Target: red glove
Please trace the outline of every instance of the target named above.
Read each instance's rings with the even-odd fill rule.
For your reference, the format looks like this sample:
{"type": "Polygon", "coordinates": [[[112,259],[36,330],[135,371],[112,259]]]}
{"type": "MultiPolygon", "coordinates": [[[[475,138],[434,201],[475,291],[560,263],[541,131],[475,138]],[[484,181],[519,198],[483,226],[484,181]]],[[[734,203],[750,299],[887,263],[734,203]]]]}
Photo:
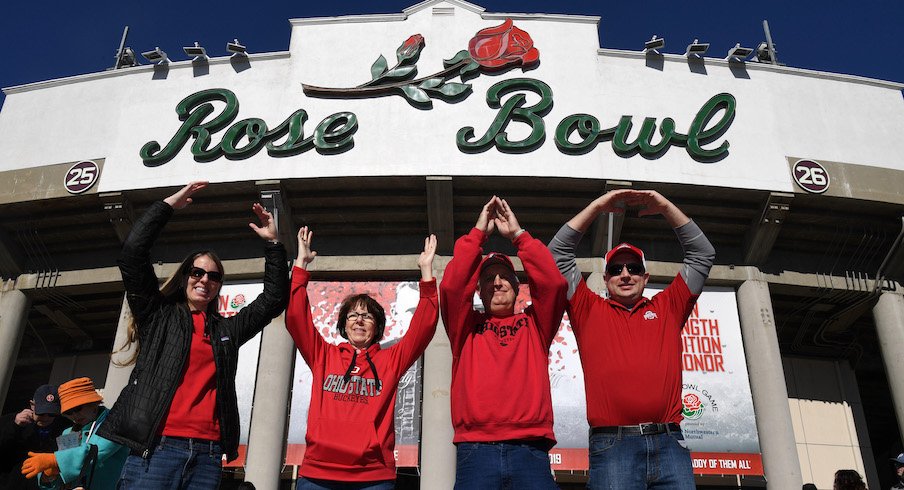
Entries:
{"type": "Polygon", "coordinates": [[[36,477],[39,473],[43,472],[48,476],[54,476],[59,474],[59,468],[54,453],[40,453],[28,452],[28,457],[23,463],[21,473],[28,479],[36,477]]]}

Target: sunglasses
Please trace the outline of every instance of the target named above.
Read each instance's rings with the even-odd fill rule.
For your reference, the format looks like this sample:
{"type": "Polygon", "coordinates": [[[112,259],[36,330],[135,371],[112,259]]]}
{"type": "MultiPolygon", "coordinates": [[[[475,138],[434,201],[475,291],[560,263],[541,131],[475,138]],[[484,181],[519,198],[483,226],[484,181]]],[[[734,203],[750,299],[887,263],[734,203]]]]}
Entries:
{"type": "Polygon", "coordinates": [[[189,276],[198,280],[199,280],[206,275],[210,281],[221,283],[223,278],[223,273],[216,271],[207,271],[204,269],[197,267],[191,267],[188,272],[189,276]]]}
{"type": "Polygon", "coordinates": [[[645,271],[643,264],[639,263],[630,263],[624,264],[614,263],[606,266],[606,270],[607,274],[611,276],[617,276],[621,274],[623,269],[626,267],[630,275],[642,275],[645,271]]]}

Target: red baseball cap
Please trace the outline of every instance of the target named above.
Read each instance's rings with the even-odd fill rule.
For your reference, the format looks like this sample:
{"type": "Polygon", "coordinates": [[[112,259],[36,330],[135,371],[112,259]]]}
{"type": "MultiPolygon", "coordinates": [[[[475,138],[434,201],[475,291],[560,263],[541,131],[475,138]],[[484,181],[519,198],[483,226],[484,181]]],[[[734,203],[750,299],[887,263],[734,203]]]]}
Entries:
{"type": "Polygon", "coordinates": [[[619,252],[626,252],[631,254],[638,258],[646,269],[645,255],[641,249],[628,243],[624,242],[614,247],[606,253],[605,258],[606,265],[610,262],[612,257],[619,252]]]}
{"type": "Polygon", "coordinates": [[[482,273],[488,267],[492,265],[499,264],[503,265],[512,271],[512,275],[516,277],[513,264],[509,257],[504,254],[496,252],[492,252],[485,256],[482,260],[479,267],[479,272],[482,273]]]}

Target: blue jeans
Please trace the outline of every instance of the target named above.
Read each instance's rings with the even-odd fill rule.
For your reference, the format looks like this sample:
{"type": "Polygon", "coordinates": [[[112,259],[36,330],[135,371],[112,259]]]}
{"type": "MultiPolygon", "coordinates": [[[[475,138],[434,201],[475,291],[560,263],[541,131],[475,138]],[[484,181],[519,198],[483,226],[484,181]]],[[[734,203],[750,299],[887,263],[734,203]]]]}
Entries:
{"type": "Polygon", "coordinates": [[[457,458],[455,490],[494,490],[498,489],[529,490],[542,490],[558,488],[552,476],[548,453],[538,444],[511,442],[513,443],[458,443],[456,452],[457,458]]]}
{"type": "Polygon", "coordinates": [[[157,446],[147,459],[132,454],[126,459],[117,489],[156,490],[183,489],[187,490],[204,489],[216,490],[220,484],[222,460],[222,452],[218,442],[162,436],[157,446]]]}
{"type": "Polygon", "coordinates": [[[590,477],[587,488],[594,490],[610,489],[629,490],[661,489],[678,490],[695,490],[690,453],[686,446],[683,435],[680,430],[652,435],[591,434],[589,447],[590,477]]]}
{"type": "Polygon", "coordinates": [[[312,479],[304,477],[299,477],[296,484],[296,490],[394,490],[396,481],[392,480],[361,482],[345,482],[329,480],[312,479]]]}

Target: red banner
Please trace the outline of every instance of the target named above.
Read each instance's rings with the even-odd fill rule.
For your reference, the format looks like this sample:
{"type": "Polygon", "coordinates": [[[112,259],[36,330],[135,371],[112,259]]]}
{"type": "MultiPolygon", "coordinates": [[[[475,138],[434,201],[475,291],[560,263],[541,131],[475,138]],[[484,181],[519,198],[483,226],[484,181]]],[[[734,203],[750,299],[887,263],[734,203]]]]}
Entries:
{"type": "MultiPolygon", "coordinates": [[[[761,454],[731,453],[715,453],[691,452],[694,473],[700,475],[756,475],[760,476],[764,474],[761,454]]],[[[553,448],[550,452],[550,462],[553,470],[589,470],[588,450],[576,448],[553,448]]]]}

